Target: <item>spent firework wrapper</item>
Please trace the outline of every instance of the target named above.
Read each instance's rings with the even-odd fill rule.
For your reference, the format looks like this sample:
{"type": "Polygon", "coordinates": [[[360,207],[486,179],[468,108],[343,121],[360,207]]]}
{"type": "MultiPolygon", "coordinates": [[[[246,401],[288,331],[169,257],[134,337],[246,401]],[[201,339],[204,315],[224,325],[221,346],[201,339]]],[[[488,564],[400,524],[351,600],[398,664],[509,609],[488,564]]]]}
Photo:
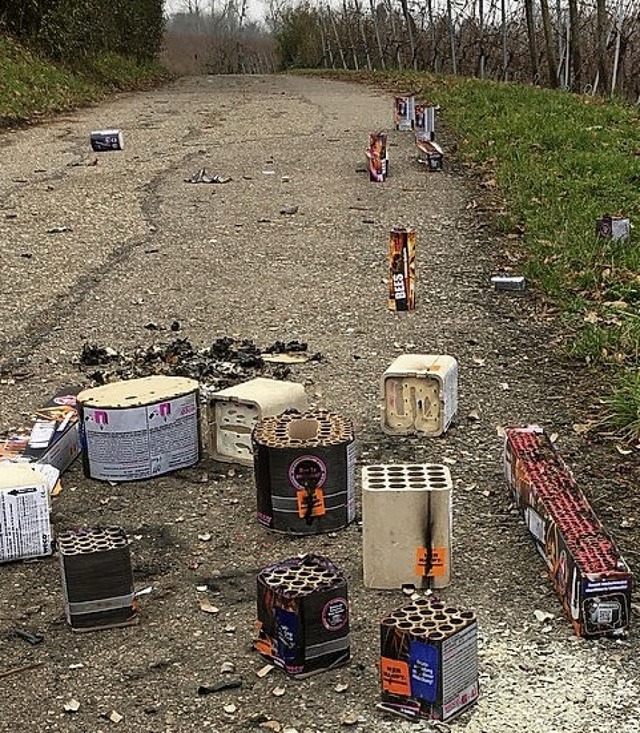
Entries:
{"type": "Polygon", "coordinates": [[[388,173],[387,140],[387,135],[383,132],[369,132],[369,144],[367,150],[368,168],[370,181],[381,182],[386,180],[388,173]]]}
{"type": "Polygon", "coordinates": [[[124,139],[122,131],[117,129],[104,129],[90,132],[90,143],[93,151],[97,152],[123,151],[124,147],[124,139]]]}
{"type": "Polygon", "coordinates": [[[415,97],[411,95],[406,96],[394,96],[394,126],[397,131],[409,131],[413,129],[415,116],[415,97]]]}
{"type": "Polygon", "coordinates": [[[301,535],[334,531],[348,525],[355,518],[355,438],[351,419],[325,410],[315,410],[303,413],[293,410],[289,410],[279,415],[265,417],[257,423],[252,433],[255,479],[257,494],[257,520],[272,530],[301,535]]]}
{"type": "Polygon", "coordinates": [[[400,311],[410,311],[415,309],[416,264],[415,259],[416,233],[412,228],[394,227],[390,232],[388,257],[389,265],[388,305],[391,310],[400,311]]]}

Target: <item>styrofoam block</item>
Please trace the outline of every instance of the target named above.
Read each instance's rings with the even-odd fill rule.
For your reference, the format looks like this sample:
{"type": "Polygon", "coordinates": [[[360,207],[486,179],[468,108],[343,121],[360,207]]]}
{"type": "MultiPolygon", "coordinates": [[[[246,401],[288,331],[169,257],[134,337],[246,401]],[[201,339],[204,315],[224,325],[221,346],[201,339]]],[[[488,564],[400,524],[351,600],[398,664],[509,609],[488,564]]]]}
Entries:
{"type": "Polygon", "coordinates": [[[451,576],[452,484],[450,473],[446,466],[437,464],[384,464],[363,467],[363,554],[364,586],[382,589],[399,588],[407,583],[421,587],[441,588],[449,584],[451,576]]]}
{"type": "Polygon", "coordinates": [[[279,414],[289,409],[294,409],[304,412],[307,407],[307,399],[304,386],[298,383],[259,377],[209,395],[207,410],[209,427],[209,450],[213,458],[218,461],[238,463],[244,465],[252,465],[253,461],[251,433],[254,426],[261,418],[279,414]]]}
{"type": "Polygon", "coordinates": [[[457,411],[458,397],[458,366],[455,357],[445,355],[405,354],[398,357],[385,371],[381,380],[381,390],[382,428],[385,433],[402,435],[415,434],[434,436],[442,435],[448,428],[457,411]]]}

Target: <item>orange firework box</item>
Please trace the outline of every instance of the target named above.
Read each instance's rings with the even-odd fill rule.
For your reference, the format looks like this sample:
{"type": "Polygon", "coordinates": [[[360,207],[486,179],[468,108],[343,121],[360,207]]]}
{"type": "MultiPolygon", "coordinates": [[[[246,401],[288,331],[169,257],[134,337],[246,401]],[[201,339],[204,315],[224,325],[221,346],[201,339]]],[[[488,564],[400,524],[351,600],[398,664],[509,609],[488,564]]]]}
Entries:
{"type": "Polygon", "coordinates": [[[397,311],[410,311],[415,309],[415,285],[416,281],[415,252],[416,235],[414,229],[395,227],[390,231],[389,248],[389,259],[388,304],[390,309],[397,311]]]}

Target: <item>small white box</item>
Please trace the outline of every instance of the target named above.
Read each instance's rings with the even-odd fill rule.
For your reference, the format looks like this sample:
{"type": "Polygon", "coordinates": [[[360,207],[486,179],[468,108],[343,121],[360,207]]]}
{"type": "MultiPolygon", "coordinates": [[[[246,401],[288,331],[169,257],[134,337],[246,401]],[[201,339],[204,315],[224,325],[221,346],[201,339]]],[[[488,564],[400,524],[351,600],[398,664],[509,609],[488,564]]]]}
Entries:
{"type": "Polygon", "coordinates": [[[304,386],[298,383],[259,377],[235,386],[210,394],[207,401],[207,415],[209,439],[208,444],[210,453],[215,460],[246,465],[253,465],[251,433],[256,423],[264,417],[277,415],[291,408],[303,412],[307,409],[307,399],[304,386]]]}
{"type": "Polygon", "coordinates": [[[363,535],[363,561],[364,583],[366,587],[382,589],[398,589],[405,585],[420,587],[442,588],[449,584],[451,579],[452,483],[448,467],[437,464],[384,464],[364,467],[362,479],[363,535]]]}
{"type": "Polygon", "coordinates": [[[446,355],[405,354],[398,357],[383,374],[381,382],[382,414],[382,429],[386,434],[439,436],[447,430],[457,411],[458,401],[458,367],[456,358],[446,355]]]}
{"type": "MultiPolygon", "coordinates": [[[[0,563],[52,554],[52,530],[50,520],[50,481],[44,473],[25,463],[2,462],[0,466],[0,563]]],[[[54,479],[59,474],[55,470],[54,479]]]]}

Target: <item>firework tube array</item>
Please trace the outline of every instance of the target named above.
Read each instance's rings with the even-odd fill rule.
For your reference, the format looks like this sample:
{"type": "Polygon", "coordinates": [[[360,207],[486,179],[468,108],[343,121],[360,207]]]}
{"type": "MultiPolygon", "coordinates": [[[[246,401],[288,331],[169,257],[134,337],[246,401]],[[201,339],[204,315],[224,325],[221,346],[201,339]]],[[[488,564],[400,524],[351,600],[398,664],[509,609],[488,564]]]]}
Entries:
{"type": "Polygon", "coordinates": [[[419,598],[412,603],[395,610],[380,622],[380,678],[383,709],[414,719],[426,718],[447,721],[462,712],[477,701],[479,694],[477,640],[477,621],[473,611],[460,609],[428,598],[419,598]]]}
{"type": "Polygon", "coordinates": [[[68,622],[75,632],[132,625],[138,622],[137,604],[135,598],[129,544],[124,530],[119,526],[72,529],[59,533],[57,539],[60,561],[66,616],[68,622]]]}
{"type": "Polygon", "coordinates": [[[383,589],[400,588],[405,585],[412,585],[417,588],[443,588],[451,583],[452,483],[448,467],[437,464],[383,464],[364,467],[362,500],[363,520],[363,570],[365,586],[383,589]]]}
{"type": "Polygon", "coordinates": [[[273,530],[301,535],[328,532],[343,528],[353,520],[355,515],[355,438],[351,420],[335,413],[324,410],[304,412],[288,411],[280,415],[267,417],[258,422],[253,431],[254,469],[257,494],[257,518],[260,523],[273,530]]]}
{"type": "Polygon", "coordinates": [[[549,438],[539,426],[507,428],[505,437],[504,460],[505,477],[539,552],[545,560],[552,582],[577,635],[587,637],[622,634],[626,629],[630,618],[632,575],[629,567],[593,510],[549,438]]]}
{"type": "Polygon", "coordinates": [[[261,655],[294,677],[303,677],[345,664],[350,657],[349,612],[346,581],[340,570],[327,558],[314,554],[308,554],[271,565],[261,570],[257,577],[257,635],[253,645],[261,655]]]}

